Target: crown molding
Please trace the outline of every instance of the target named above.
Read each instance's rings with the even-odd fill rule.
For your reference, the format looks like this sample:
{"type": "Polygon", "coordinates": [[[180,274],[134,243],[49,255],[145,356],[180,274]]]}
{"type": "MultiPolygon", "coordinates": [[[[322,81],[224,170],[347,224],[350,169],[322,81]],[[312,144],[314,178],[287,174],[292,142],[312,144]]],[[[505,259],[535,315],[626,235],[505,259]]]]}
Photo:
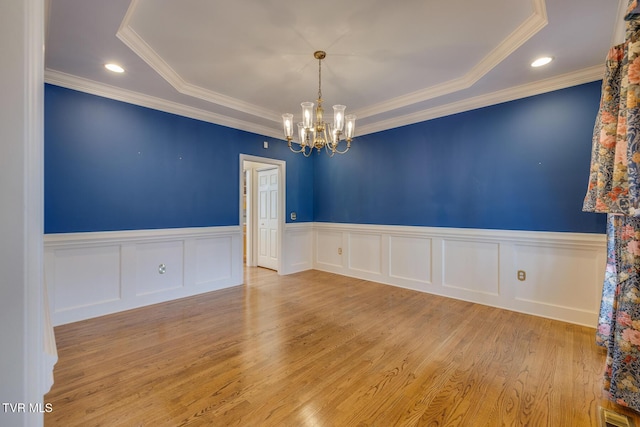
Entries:
{"type": "Polygon", "coordinates": [[[612,46],[617,45],[623,43],[625,39],[626,25],[625,16],[628,3],[628,0],[618,0],[618,7],[616,15],[616,20],[614,26],[613,25],[614,30],[612,35],[611,44],[612,46]]]}
{"type": "Polygon", "coordinates": [[[599,80],[603,78],[604,72],[604,65],[591,67],[575,72],[569,73],[559,76],[482,95],[413,113],[380,121],[367,125],[359,126],[358,135],[364,135],[391,129],[463,112],[511,101],[599,80]]]}
{"type": "Polygon", "coordinates": [[[245,113],[275,121],[280,121],[282,117],[271,110],[254,105],[223,94],[200,87],[186,81],[165,61],[155,51],[129,24],[138,5],[138,0],[133,0],[130,5],[116,34],[119,39],[175,89],[180,93],[245,113]]]}
{"type": "MultiPolygon", "coordinates": [[[[379,121],[358,127],[358,135],[364,135],[391,129],[501,103],[562,89],[602,79],[604,72],[604,66],[595,66],[572,73],[568,73],[560,76],[510,88],[428,109],[414,113],[379,121]]],[[[237,129],[282,140],[281,129],[264,126],[199,109],[159,98],[123,89],[46,68],[44,78],[47,83],[120,101],[237,129]]]]}
{"type": "Polygon", "coordinates": [[[51,84],[115,100],[187,117],[224,126],[278,139],[282,139],[281,132],[271,127],[259,125],[247,121],[235,119],[230,117],[178,103],[101,83],[64,73],[57,70],[45,69],[44,82],[51,84]]]}
{"type": "Polygon", "coordinates": [[[548,24],[545,0],[532,0],[533,13],[502,42],[463,76],[446,82],[388,100],[353,112],[360,119],[384,113],[469,88],[494,68],[548,24]]]}

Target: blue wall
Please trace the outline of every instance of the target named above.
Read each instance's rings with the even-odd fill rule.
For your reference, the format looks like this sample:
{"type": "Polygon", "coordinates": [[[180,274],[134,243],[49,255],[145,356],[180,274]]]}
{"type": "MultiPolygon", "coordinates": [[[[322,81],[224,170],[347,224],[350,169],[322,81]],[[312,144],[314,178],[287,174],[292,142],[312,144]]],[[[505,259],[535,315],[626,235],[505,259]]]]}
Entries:
{"type": "Polygon", "coordinates": [[[298,222],[308,221],[496,229],[605,233],[605,216],[580,212],[588,178],[592,130],[599,103],[600,82],[596,82],[356,138],[348,155],[329,158],[322,154],[307,158],[291,153],[282,141],[49,85],[45,89],[45,233],[237,225],[239,218],[239,155],[243,153],[287,161],[287,213],[297,211],[298,222]],[[263,150],[262,141],[270,140],[270,149],[263,150]]]}
{"type": "Polygon", "coordinates": [[[600,233],[605,233],[605,215],[581,212],[589,172],[592,131],[599,104],[601,82],[595,82],[553,92],[356,138],[348,154],[330,159],[317,157],[315,167],[314,220],[320,222],[409,225],[444,227],[600,233]]]}
{"type": "Polygon", "coordinates": [[[313,161],[290,152],[284,142],[254,134],[91,95],[47,84],[45,90],[45,233],[54,233],[238,225],[239,219],[239,157],[241,153],[285,160],[287,164],[287,211],[297,211],[298,221],[313,221],[312,187],[300,185],[313,179],[313,161]],[[262,149],[264,140],[270,141],[270,149],[262,149]]]}

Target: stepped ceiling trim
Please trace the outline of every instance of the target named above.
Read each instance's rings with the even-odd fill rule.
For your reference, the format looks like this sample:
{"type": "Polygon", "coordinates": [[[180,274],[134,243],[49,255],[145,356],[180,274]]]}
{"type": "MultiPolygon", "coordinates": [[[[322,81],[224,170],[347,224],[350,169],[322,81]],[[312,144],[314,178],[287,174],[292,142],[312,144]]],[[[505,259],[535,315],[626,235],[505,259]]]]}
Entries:
{"type": "MultiPolygon", "coordinates": [[[[460,78],[452,79],[436,85],[411,93],[393,98],[375,105],[357,110],[354,112],[360,119],[384,113],[412,105],[445,95],[469,88],[537,33],[548,24],[545,0],[532,0],[532,13],[520,25],[489,53],[460,78]]],[[[132,25],[132,20],[137,10],[139,0],[133,0],[117,32],[117,37],[161,76],[175,89],[180,93],[204,100],[208,102],[280,123],[282,113],[270,110],[214,91],[188,82],[165,61],[134,29],[132,25]]]]}
{"type": "Polygon", "coordinates": [[[395,3],[384,0],[355,0],[348,2],[326,0],[319,11],[302,2],[291,3],[284,0],[185,0],[178,2],[157,2],[153,0],[47,0],[45,67],[45,82],[275,138],[282,139],[281,113],[290,112],[299,120],[299,102],[316,99],[318,63],[311,57],[314,49],[328,52],[322,68],[322,87],[326,110],[335,103],[347,104],[347,112],[358,115],[355,137],[601,79],[607,51],[624,36],[624,14],[628,0],[490,0],[480,3],[406,1],[395,3]],[[542,54],[556,57],[548,67],[532,69],[529,62],[542,54]],[[127,72],[117,75],[107,72],[102,65],[108,62],[120,62],[127,72]]]}
{"type": "MultiPolygon", "coordinates": [[[[358,135],[364,135],[476,109],[484,107],[566,88],[602,79],[604,72],[604,66],[595,66],[580,71],[475,97],[424,110],[416,113],[396,117],[360,127],[358,131],[358,135]]],[[[283,139],[280,131],[267,126],[261,126],[249,121],[235,120],[229,117],[211,112],[139,93],[110,86],[51,70],[45,70],[45,82],[51,84],[99,96],[153,109],[196,119],[279,139],[283,139]]]]}

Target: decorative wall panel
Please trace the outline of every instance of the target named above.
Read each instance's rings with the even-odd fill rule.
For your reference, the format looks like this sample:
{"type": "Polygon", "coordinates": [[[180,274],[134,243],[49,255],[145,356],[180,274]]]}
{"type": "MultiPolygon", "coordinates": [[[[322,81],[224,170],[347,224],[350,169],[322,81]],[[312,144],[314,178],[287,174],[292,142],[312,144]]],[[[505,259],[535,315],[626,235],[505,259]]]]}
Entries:
{"type": "Polygon", "coordinates": [[[381,243],[382,237],[378,234],[349,233],[349,268],[355,270],[370,274],[376,275],[381,273],[381,243]]]}
{"type": "Polygon", "coordinates": [[[389,235],[389,278],[413,281],[424,284],[432,284],[432,239],[428,238],[405,236],[399,236],[389,235]]]}
{"type": "Polygon", "coordinates": [[[343,268],[343,254],[345,254],[343,247],[343,237],[342,232],[328,231],[316,234],[315,261],[318,265],[324,265],[330,268],[343,268]]]}
{"type": "Polygon", "coordinates": [[[493,230],[322,223],[314,223],[313,227],[316,241],[313,268],[320,270],[488,305],[593,327],[596,323],[606,255],[606,239],[604,234],[594,234],[493,230]],[[350,256],[356,254],[355,259],[341,265],[334,256],[337,246],[350,256]],[[517,280],[518,271],[525,272],[525,281],[517,280]]]}
{"type": "Polygon", "coordinates": [[[89,247],[81,249],[61,249],[49,255],[46,264],[54,268],[51,272],[52,278],[47,277],[50,288],[50,295],[53,299],[53,312],[61,312],[116,301],[121,298],[119,269],[120,265],[120,250],[118,246],[109,245],[101,247],[89,247]],[[51,289],[51,283],[56,284],[64,283],[66,286],[55,286],[51,289]]]}
{"type": "MultiPolygon", "coordinates": [[[[514,245],[515,259],[514,269],[525,272],[527,280],[521,281],[514,280],[514,291],[515,299],[523,306],[539,307],[537,309],[551,312],[555,310],[577,310],[586,313],[594,313],[598,311],[601,296],[602,272],[605,260],[603,254],[589,249],[560,247],[520,245],[514,245]]],[[[517,277],[517,270],[511,274],[513,278],[517,277]]]]}
{"type": "Polygon", "coordinates": [[[195,284],[199,286],[224,280],[231,279],[233,273],[232,264],[232,237],[221,237],[219,238],[195,239],[195,284]]]}
{"type": "Polygon", "coordinates": [[[164,242],[145,243],[136,245],[136,278],[135,283],[137,296],[166,291],[183,287],[183,241],[170,241],[164,242]]]}
{"type": "Polygon", "coordinates": [[[443,259],[443,287],[456,288],[472,292],[484,293],[497,296],[499,292],[499,244],[474,241],[458,240],[444,240],[442,249],[443,259]]]}
{"type": "Polygon", "coordinates": [[[299,223],[295,224],[286,224],[283,242],[283,258],[281,274],[289,274],[312,269],[313,265],[313,232],[312,223],[299,223]]]}
{"type": "MultiPolygon", "coordinates": [[[[595,327],[606,256],[605,235],[594,234],[537,232],[321,223],[286,224],[283,239],[281,274],[288,274],[313,268],[358,278],[595,327]],[[527,274],[524,282],[517,279],[518,270],[527,274]]],[[[209,227],[200,229],[177,229],[45,235],[45,273],[51,301],[53,323],[57,325],[222,288],[242,284],[242,229],[238,227],[209,227]],[[157,272],[160,263],[166,265],[165,278],[157,272]]]]}
{"type": "Polygon", "coordinates": [[[58,325],[218,289],[241,284],[243,280],[242,261],[242,231],[240,227],[208,227],[204,228],[144,230],[109,232],[45,234],[45,275],[49,292],[53,325],[58,325]]]}

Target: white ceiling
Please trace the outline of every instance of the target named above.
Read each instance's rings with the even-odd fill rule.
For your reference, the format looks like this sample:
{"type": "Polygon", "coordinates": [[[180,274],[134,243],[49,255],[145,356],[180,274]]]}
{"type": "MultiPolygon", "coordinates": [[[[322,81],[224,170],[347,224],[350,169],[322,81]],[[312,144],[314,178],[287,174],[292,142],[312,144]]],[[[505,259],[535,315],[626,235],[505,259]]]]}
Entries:
{"type": "Polygon", "coordinates": [[[48,5],[45,64],[45,81],[58,85],[282,139],[281,114],[289,111],[300,117],[300,101],[316,101],[318,85],[318,62],[312,55],[318,49],[328,53],[322,64],[322,91],[326,110],[333,104],[347,104],[347,113],[357,114],[356,135],[378,131],[595,80],[602,78],[604,59],[610,46],[621,41],[626,0],[487,0],[477,1],[413,0],[362,0],[313,2],[306,0],[49,0],[48,5]],[[546,54],[556,59],[548,66],[536,69],[529,67],[532,60],[546,54]],[[119,62],[127,71],[116,75],[103,69],[106,62],[119,62]]]}

